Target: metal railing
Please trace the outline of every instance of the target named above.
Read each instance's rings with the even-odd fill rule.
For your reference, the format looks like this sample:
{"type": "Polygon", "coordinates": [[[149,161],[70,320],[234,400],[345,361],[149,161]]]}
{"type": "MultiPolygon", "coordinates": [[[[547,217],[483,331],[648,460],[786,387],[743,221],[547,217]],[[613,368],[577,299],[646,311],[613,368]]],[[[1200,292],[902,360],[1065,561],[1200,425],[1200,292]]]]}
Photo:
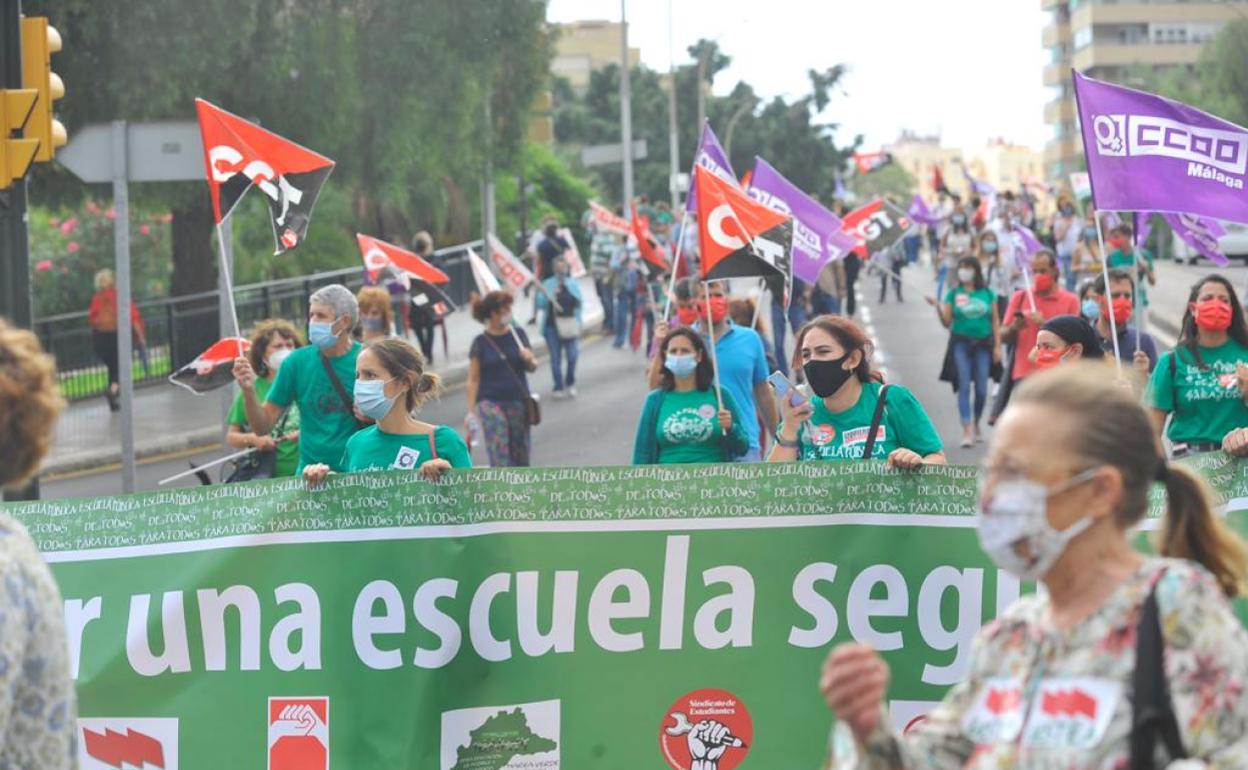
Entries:
{"type": "MultiPolygon", "coordinates": [[[[136,347],[133,365],[135,386],[163,382],[174,371],[188,363],[219,339],[218,291],[137,302],[146,330],[146,348],[136,347]]],[[[87,322],[86,311],[35,318],[34,329],[44,347],[56,360],[63,396],[71,402],[103,394],[107,386],[107,370],[94,351],[92,331],[87,322]]],[[[235,287],[235,301],[243,333],[255,323],[268,318],[286,318],[300,325],[307,316],[307,299],[315,289],[337,282],[356,290],[366,282],[362,266],[293,278],[235,287]]],[[[480,249],[480,240],[435,251],[452,282],[444,290],[456,304],[465,305],[475,285],[466,253],[469,248],[480,249]]]]}

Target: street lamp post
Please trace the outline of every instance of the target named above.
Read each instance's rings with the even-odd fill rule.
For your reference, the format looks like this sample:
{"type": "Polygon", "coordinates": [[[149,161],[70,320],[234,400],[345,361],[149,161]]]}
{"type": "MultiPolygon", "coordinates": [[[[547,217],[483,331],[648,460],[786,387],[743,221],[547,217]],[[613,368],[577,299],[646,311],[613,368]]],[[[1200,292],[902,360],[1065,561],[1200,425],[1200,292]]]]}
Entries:
{"type": "Polygon", "coordinates": [[[626,8],[626,0],[621,0],[621,71],[620,86],[623,174],[623,197],[622,204],[627,212],[634,198],[632,148],[631,97],[630,70],[626,8]]]}

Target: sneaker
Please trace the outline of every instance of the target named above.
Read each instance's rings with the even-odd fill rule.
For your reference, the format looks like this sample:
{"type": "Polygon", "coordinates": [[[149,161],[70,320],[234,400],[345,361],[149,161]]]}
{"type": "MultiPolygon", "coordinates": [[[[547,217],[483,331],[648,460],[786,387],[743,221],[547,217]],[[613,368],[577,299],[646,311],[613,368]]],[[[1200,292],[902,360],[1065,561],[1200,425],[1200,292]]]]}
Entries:
{"type": "Polygon", "coordinates": [[[567,390],[567,396],[570,398],[574,398],[578,395],[577,391],[575,387],[569,387],[567,390]]]}
{"type": "Polygon", "coordinates": [[[551,397],[555,400],[562,400],[567,397],[567,393],[563,390],[554,390],[551,397]]]}

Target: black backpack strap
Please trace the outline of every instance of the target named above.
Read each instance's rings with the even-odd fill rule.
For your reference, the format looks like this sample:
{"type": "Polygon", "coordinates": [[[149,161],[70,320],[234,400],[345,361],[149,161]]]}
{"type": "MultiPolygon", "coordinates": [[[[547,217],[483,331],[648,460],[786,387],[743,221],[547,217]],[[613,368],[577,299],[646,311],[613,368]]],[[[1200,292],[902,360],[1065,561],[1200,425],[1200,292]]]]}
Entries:
{"type": "Polygon", "coordinates": [[[1155,770],[1155,742],[1160,738],[1171,761],[1187,757],[1173,708],[1164,663],[1164,642],[1157,599],[1155,581],[1143,605],[1137,630],[1136,662],[1132,683],[1132,727],[1130,737],[1130,770],[1155,770]]]}
{"type": "Polygon", "coordinates": [[[864,459],[871,459],[878,431],[882,423],[886,404],[886,395],[891,386],[885,383],[881,388],[878,397],[862,457],[864,459]]]}

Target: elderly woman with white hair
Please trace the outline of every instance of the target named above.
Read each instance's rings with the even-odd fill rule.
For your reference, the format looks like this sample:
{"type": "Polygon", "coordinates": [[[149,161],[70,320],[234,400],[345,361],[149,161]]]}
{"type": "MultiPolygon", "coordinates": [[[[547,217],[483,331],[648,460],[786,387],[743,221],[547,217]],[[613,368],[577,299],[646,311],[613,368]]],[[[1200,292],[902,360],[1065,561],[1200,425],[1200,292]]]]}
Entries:
{"type": "Polygon", "coordinates": [[[356,417],[352,395],[355,379],[356,361],[362,345],[351,337],[359,317],[358,303],[354,294],[343,285],[334,284],[323,287],[311,295],[309,305],[308,345],[291,353],[281,365],[263,403],[257,398],[255,388],[256,374],[249,360],[242,356],[235,361],[234,375],[242,389],[247,422],[256,434],[267,435],[292,403],[298,406],[301,417],[299,470],[311,464],[323,464],[339,472],[348,439],[361,427],[356,417]]]}

